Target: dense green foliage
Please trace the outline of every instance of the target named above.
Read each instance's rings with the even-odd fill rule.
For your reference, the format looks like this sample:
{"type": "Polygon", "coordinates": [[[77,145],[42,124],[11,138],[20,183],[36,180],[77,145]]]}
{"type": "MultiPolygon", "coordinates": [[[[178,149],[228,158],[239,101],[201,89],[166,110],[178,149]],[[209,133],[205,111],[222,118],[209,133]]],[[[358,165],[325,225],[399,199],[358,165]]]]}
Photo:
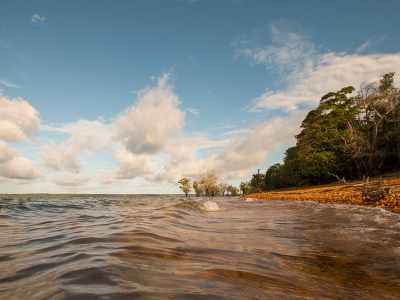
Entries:
{"type": "Polygon", "coordinates": [[[304,184],[317,184],[326,183],[336,180],[331,174],[349,179],[372,175],[399,168],[400,164],[400,97],[399,88],[394,87],[394,72],[386,74],[378,83],[363,84],[358,92],[354,94],[355,88],[351,86],[346,87],[336,92],[331,92],[323,96],[317,108],[309,112],[301,125],[302,131],[296,136],[297,142],[295,146],[287,149],[283,164],[275,164],[268,169],[265,174],[255,173],[249,182],[242,182],[241,189],[243,193],[254,192],[294,186],[304,184]]]}

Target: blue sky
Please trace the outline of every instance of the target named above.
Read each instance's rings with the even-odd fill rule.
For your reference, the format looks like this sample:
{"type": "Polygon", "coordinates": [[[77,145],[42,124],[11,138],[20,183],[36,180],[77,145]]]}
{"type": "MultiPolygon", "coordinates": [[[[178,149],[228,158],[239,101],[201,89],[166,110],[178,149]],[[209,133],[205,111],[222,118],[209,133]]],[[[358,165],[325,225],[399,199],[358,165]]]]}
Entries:
{"type": "Polygon", "coordinates": [[[307,112],[315,107],[323,94],[350,85],[357,87],[363,82],[377,80],[385,73],[395,71],[397,84],[400,72],[399,1],[211,1],[0,1],[0,190],[5,193],[42,192],[129,193],[179,193],[176,182],[183,176],[196,177],[212,169],[223,179],[233,184],[246,180],[259,168],[264,171],[271,165],[282,160],[285,149],[293,144],[301,122],[307,112]]]}

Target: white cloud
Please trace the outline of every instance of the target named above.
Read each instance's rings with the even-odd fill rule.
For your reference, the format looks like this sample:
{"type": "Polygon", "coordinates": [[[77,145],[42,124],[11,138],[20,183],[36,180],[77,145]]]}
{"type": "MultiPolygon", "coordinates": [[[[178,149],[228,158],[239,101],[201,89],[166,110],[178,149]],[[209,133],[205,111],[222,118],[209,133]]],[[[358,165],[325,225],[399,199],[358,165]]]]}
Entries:
{"type": "MultiPolygon", "coordinates": [[[[110,173],[102,178],[102,183],[109,184],[122,180],[133,179],[137,177],[141,177],[149,181],[166,183],[175,181],[182,174],[186,164],[195,160],[199,149],[221,147],[227,146],[228,140],[213,141],[200,134],[189,138],[182,132],[185,116],[185,112],[178,108],[180,103],[178,97],[173,91],[173,86],[168,83],[169,75],[165,73],[158,81],[156,86],[143,89],[139,91],[137,101],[134,106],[127,108],[124,113],[118,116],[112,126],[117,150],[115,156],[119,166],[116,172],[110,173]]],[[[194,113],[199,113],[195,109],[187,109],[194,113]]]]}
{"type": "Polygon", "coordinates": [[[73,187],[80,186],[84,184],[90,180],[90,176],[84,174],[66,173],[68,174],[61,174],[53,176],[51,180],[54,184],[61,186],[68,187],[73,187]]]}
{"type": "Polygon", "coordinates": [[[59,171],[63,169],[72,172],[77,173],[80,171],[81,165],[79,158],[79,154],[80,154],[82,150],[80,145],[66,141],[58,145],[53,143],[42,147],[42,151],[37,155],[44,160],[45,166],[54,170],[59,171]]]}
{"type": "Polygon", "coordinates": [[[4,177],[10,179],[21,179],[32,180],[37,178],[41,176],[41,172],[37,170],[33,164],[27,159],[18,155],[16,155],[10,160],[5,163],[0,164],[0,174],[4,177]]]}
{"type": "Polygon", "coordinates": [[[198,109],[192,108],[187,108],[186,111],[189,111],[187,112],[191,113],[195,115],[199,115],[200,113],[198,109]]]}
{"type": "Polygon", "coordinates": [[[41,173],[27,158],[21,157],[17,151],[11,148],[7,142],[29,142],[35,139],[37,131],[40,129],[40,124],[39,113],[26,101],[21,98],[9,98],[0,93],[0,178],[2,182],[7,181],[12,181],[18,183],[25,183],[41,176],[41,173]]]}
{"type": "Polygon", "coordinates": [[[0,78],[0,84],[4,85],[8,87],[15,88],[20,88],[19,86],[12,83],[4,79],[0,78]]]}
{"type": "MultiPolygon", "coordinates": [[[[400,53],[390,54],[378,54],[364,55],[340,53],[327,53],[323,54],[316,51],[317,47],[305,36],[293,30],[295,26],[291,26],[290,22],[283,20],[269,24],[269,32],[273,44],[266,45],[257,43],[252,39],[243,38],[235,42],[236,56],[241,55],[257,64],[264,64],[273,71],[279,72],[288,84],[288,88],[280,91],[267,91],[259,97],[253,100],[251,110],[256,111],[262,109],[272,110],[276,109],[288,111],[293,111],[298,109],[300,105],[305,105],[309,108],[314,108],[322,96],[329,92],[338,90],[345,86],[352,85],[358,88],[363,81],[377,80],[384,74],[391,71],[400,72],[400,53]]],[[[359,51],[363,50],[375,41],[370,40],[365,44],[359,47],[359,51]]]]}
{"type": "Polygon", "coordinates": [[[183,165],[177,166],[173,166],[169,164],[164,164],[160,170],[151,178],[147,178],[153,182],[158,182],[164,184],[176,184],[179,179],[181,179],[184,173],[184,167],[183,165]]]}
{"type": "Polygon", "coordinates": [[[117,170],[115,176],[116,179],[132,179],[139,176],[145,178],[152,179],[155,175],[157,171],[157,166],[151,160],[149,155],[145,154],[141,154],[139,155],[133,154],[125,149],[120,149],[116,154],[116,158],[120,166],[117,170]]]}
{"type": "Polygon", "coordinates": [[[386,37],[384,36],[379,36],[381,37],[376,37],[370,38],[363,44],[355,49],[356,54],[357,53],[361,53],[364,52],[369,48],[370,48],[375,45],[378,44],[384,40],[385,40],[386,37]]]}
{"type": "Polygon", "coordinates": [[[32,140],[40,129],[40,122],[39,113],[26,101],[21,98],[9,98],[0,93],[0,139],[9,142],[19,142],[32,140]]]}
{"type": "Polygon", "coordinates": [[[110,125],[105,124],[100,120],[91,121],[87,120],[80,120],[76,122],[57,126],[44,125],[43,128],[46,131],[69,134],[70,136],[67,140],[58,145],[53,143],[42,147],[42,151],[38,154],[40,158],[44,160],[46,167],[56,170],[62,170],[64,169],[71,172],[78,173],[82,165],[81,160],[82,154],[85,154],[92,159],[93,155],[92,150],[97,149],[104,149],[108,148],[111,135],[110,125]]]}
{"type": "Polygon", "coordinates": [[[202,160],[188,164],[186,174],[192,176],[197,176],[207,171],[213,170],[215,172],[228,178],[245,178],[252,174],[254,168],[266,162],[266,159],[269,152],[279,149],[284,142],[294,142],[294,136],[300,132],[300,124],[306,113],[305,111],[300,111],[290,116],[283,118],[278,117],[271,121],[262,123],[257,126],[246,136],[233,139],[230,145],[216,154],[202,160]]]}
{"type": "Polygon", "coordinates": [[[249,128],[243,128],[241,129],[237,129],[226,132],[220,134],[220,136],[236,136],[250,133],[252,130],[249,128]]]}
{"type": "Polygon", "coordinates": [[[45,17],[41,17],[37,14],[35,14],[31,16],[31,23],[32,21],[35,25],[42,26],[43,26],[46,19],[45,17]]]}
{"type": "Polygon", "coordinates": [[[32,162],[25,158],[20,156],[16,150],[10,148],[6,142],[0,141],[0,176],[2,179],[2,181],[19,180],[32,180],[42,176],[41,172],[34,166],[32,162]]]}
{"type": "Polygon", "coordinates": [[[15,156],[16,152],[16,151],[11,149],[5,142],[0,141],[0,164],[4,163],[10,160],[15,156]]]}
{"type": "Polygon", "coordinates": [[[65,124],[53,125],[43,125],[42,128],[45,131],[53,132],[62,134],[62,133],[70,135],[69,143],[79,144],[80,148],[87,149],[104,149],[108,148],[112,134],[110,125],[105,123],[104,118],[100,117],[96,120],[92,121],[88,120],[79,120],[75,122],[65,124]]]}
{"type": "Polygon", "coordinates": [[[117,181],[115,172],[111,171],[108,171],[106,175],[103,175],[101,179],[101,183],[107,185],[112,184],[119,183],[122,181],[117,181]]]}
{"type": "Polygon", "coordinates": [[[116,118],[113,124],[109,125],[99,121],[89,121],[83,120],[73,123],[56,126],[44,125],[43,130],[51,132],[70,135],[69,139],[59,144],[51,144],[43,146],[39,156],[45,161],[45,165],[54,170],[65,170],[75,173],[79,173],[82,167],[82,154],[92,155],[92,149],[116,149],[115,158],[119,165],[115,172],[110,172],[101,179],[104,184],[114,183],[120,180],[132,179],[139,177],[154,181],[165,180],[167,172],[162,167],[170,163],[176,166],[184,161],[195,158],[198,148],[205,147],[206,144],[216,144],[203,137],[196,137],[190,140],[183,135],[182,128],[184,121],[185,113],[178,108],[179,103],[178,96],[173,93],[173,87],[168,84],[168,74],[164,74],[164,76],[158,79],[157,85],[153,87],[148,87],[138,92],[137,101],[135,105],[126,109],[123,113],[116,118]]]}
{"type": "Polygon", "coordinates": [[[165,148],[164,152],[169,158],[169,164],[176,168],[180,164],[186,161],[191,161],[196,159],[197,152],[200,147],[199,141],[194,139],[190,139],[184,136],[182,136],[176,139],[171,140],[165,148]]]}
{"type": "Polygon", "coordinates": [[[322,96],[328,92],[340,90],[341,88],[350,85],[354,85],[357,89],[364,81],[374,81],[379,79],[382,75],[391,71],[400,72],[400,53],[394,54],[378,54],[362,56],[356,54],[348,55],[332,53],[328,53],[319,57],[314,68],[306,71],[302,75],[303,78],[286,90],[274,92],[268,91],[259,97],[253,100],[253,110],[261,109],[281,109],[289,111],[298,109],[299,105],[305,104],[310,108],[315,107],[322,96]]]}
{"type": "Polygon", "coordinates": [[[316,53],[315,46],[309,42],[309,38],[303,33],[299,31],[299,25],[293,21],[285,19],[281,19],[274,22],[270,22],[268,27],[271,43],[267,45],[258,40],[258,36],[253,38],[243,37],[237,40],[232,44],[235,48],[235,57],[243,56],[255,64],[265,64],[270,69],[289,76],[294,75],[301,70],[312,67],[313,62],[312,58],[316,53]]]}
{"type": "Polygon", "coordinates": [[[183,134],[178,137],[169,139],[162,151],[158,154],[154,155],[142,154],[134,154],[124,148],[117,150],[115,157],[119,165],[118,169],[114,172],[110,172],[102,178],[102,183],[107,184],[111,184],[116,183],[121,180],[133,179],[137,177],[141,177],[152,182],[163,182],[164,184],[175,183],[186,171],[188,165],[196,161],[198,150],[210,148],[225,148],[229,143],[228,139],[212,141],[205,136],[199,134],[193,137],[187,137],[183,134]]]}
{"type": "Polygon", "coordinates": [[[135,154],[153,154],[163,150],[168,139],[180,133],[184,122],[185,113],[178,108],[179,103],[178,96],[173,93],[173,87],[168,84],[168,74],[164,74],[164,76],[158,79],[157,86],[147,88],[138,92],[138,99],[135,105],[126,109],[123,114],[119,115],[116,119],[113,128],[115,135],[113,140],[120,141],[125,145],[127,150],[135,154]]]}

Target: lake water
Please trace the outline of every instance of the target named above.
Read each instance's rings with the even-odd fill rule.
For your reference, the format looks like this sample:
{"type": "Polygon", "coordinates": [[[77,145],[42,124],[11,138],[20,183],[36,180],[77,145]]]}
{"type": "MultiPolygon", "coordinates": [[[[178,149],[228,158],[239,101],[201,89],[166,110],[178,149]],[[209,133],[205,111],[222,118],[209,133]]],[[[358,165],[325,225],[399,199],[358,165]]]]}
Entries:
{"type": "Polygon", "coordinates": [[[378,208],[337,205],[327,205],[310,202],[261,201],[228,197],[186,200],[179,196],[113,196],[18,198],[0,199],[0,299],[305,299],[400,299],[400,216],[378,208]]]}

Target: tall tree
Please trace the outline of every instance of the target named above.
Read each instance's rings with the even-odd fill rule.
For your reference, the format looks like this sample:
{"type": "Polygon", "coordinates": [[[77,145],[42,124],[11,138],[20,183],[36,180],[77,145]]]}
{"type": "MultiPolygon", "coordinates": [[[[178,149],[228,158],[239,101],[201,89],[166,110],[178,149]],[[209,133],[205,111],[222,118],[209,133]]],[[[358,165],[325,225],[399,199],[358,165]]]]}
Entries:
{"type": "Polygon", "coordinates": [[[259,192],[260,190],[261,192],[262,185],[264,181],[264,174],[260,174],[260,170],[259,168],[257,174],[254,174],[251,179],[250,181],[250,185],[252,189],[259,192]]]}
{"type": "Polygon", "coordinates": [[[314,110],[310,111],[303,121],[301,126],[303,129],[300,134],[296,136],[297,140],[297,151],[296,155],[300,162],[301,169],[300,173],[302,177],[312,184],[318,183],[322,181],[329,180],[329,175],[327,171],[338,173],[345,169],[342,166],[350,164],[351,156],[346,150],[345,141],[348,134],[348,125],[354,122],[357,111],[355,104],[354,98],[348,95],[354,92],[354,87],[348,86],[336,92],[332,92],[325,95],[321,98],[319,106],[314,110]]]}
{"type": "Polygon", "coordinates": [[[199,197],[204,194],[204,188],[203,184],[201,184],[200,180],[197,180],[197,179],[193,181],[193,187],[195,191],[196,195],[196,197],[199,197]]]}
{"type": "Polygon", "coordinates": [[[363,172],[368,175],[374,172],[382,169],[388,157],[400,149],[400,138],[398,134],[399,125],[398,116],[398,95],[397,90],[393,84],[393,79],[394,73],[389,73],[384,75],[379,83],[375,82],[362,85],[356,98],[357,105],[360,109],[358,128],[351,132],[352,142],[348,144],[352,145],[353,157],[363,168],[363,172]],[[392,139],[396,141],[396,151],[391,150],[392,139]]]}
{"type": "Polygon", "coordinates": [[[207,172],[207,173],[203,175],[200,181],[204,188],[204,192],[206,197],[213,196],[217,195],[219,192],[218,183],[217,185],[218,178],[216,174],[212,171],[211,172],[207,172]]]}
{"type": "Polygon", "coordinates": [[[251,187],[249,182],[241,182],[240,185],[240,190],[242,193],[243,194],[249,194],[251,191],[251,187]]]}
{"type": "Polygon", "coordinates": [[[390,115],[388,116],[387,125],[387,130],[391,136],[389,142],[396,158],[397,164],[400,164],[400,93],[399,89],[394,86],[394,71],[384,75],[382,79],[379,82],[379,91],[381,95],[387,99],[387,105],[391,107],[390,115]]]}
{"type": "Polygon", "coordinates": [[[228,184],[224,182],[222,182],[218,183],[219,194],[220,193],[223,197],[227,191],[228,185],[228,184]]]}
{"type": "Polygon", "coordinates": [[[182,185],[179,186],[179,187],[185,194],[187,198],[189,191],[190,193],[191,187],[191,179],[187,178],[188,177],[184,177],[177,182],[182,185]]]}

